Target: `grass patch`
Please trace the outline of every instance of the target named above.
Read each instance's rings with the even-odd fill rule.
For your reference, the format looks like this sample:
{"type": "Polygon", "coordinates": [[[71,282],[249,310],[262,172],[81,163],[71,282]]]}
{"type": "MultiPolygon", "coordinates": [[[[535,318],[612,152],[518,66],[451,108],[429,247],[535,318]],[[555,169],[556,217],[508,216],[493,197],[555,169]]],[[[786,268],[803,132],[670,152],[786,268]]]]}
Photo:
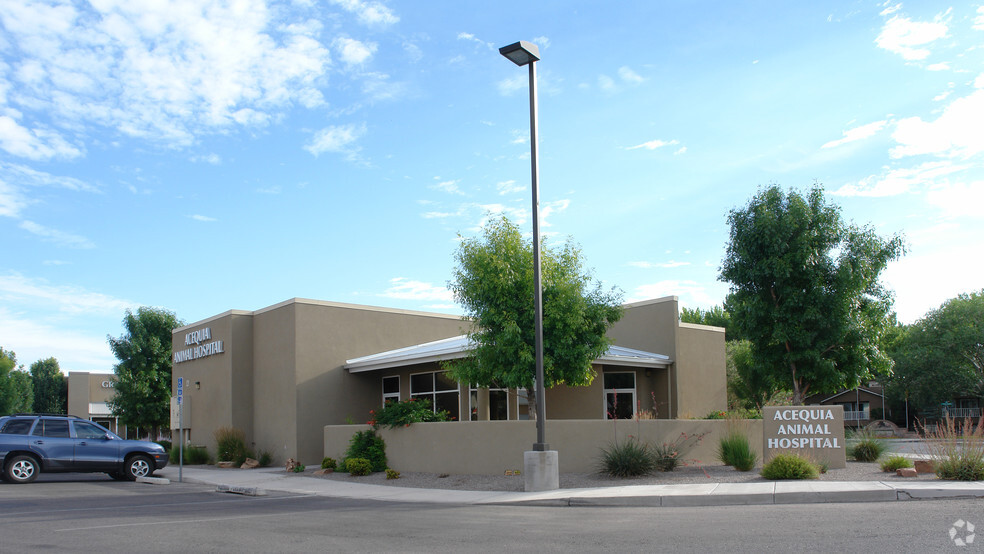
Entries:
{"type": "Polygon", "coordinates": [[[935,430],[926,434],[926,444],[930,454],[935,460],[935,472],[940,479],[970,481],[984,480],[984,418],[979,419],[976,424],[970,417],[962,420],[946,417],[937,426],[935,430]]]}
{"type": "Polygon", "coordinates": [[[857,461],[862,462],[874,462],[878,460],[885,451],[887,447],[884,441],[866,430],[862,430],[851,433],[847,439],[848,447],[848,454],[857,461]]]}
{"type": "Polygon", "coordinates": [[[894,472],[899,469],[906,468],[910,468],[914,467],[913,462],[907,457],[899,455],[895,455],[884,460],[880,463],[880,467],[883,472],[894,472]]]}
{"type": "Polygon", "coordinates": [[[629,438],[620,444],[616,442],[607,448],[603,448],[599,471],[610,476],[620,478],[642,476],[651,474],[658,468],[653,451],[650,445],[641,442],[633,438],[629,438]]]}

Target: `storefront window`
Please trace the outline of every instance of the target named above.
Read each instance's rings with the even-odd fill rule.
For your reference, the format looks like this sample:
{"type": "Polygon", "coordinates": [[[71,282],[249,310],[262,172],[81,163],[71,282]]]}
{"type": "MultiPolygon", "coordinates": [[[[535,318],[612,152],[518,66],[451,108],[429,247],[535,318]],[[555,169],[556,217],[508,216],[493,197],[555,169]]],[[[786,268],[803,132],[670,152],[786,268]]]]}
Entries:
{"type": "Polygon", "coordinates": [[[635,413],[636,399],[636,393],[635,372],[613,372],[604,374],[605,402],[605,419],[631,419],[635,413]]]}
{"type": "Polygon", "coordinates": [[[382,393],[383,405],[393,401],[400,401],[400,380],[399,376],[389,376],[382,379],[382,393]]]}
{"type": "Polygon", "coordinates": [[[458,384],[443,372],[433,372],[413,374],[410,377],[410,397],[430,398],[434,412],[447,411],[451,420],[457,420],[459,412],[459,399],[458,384]]]}

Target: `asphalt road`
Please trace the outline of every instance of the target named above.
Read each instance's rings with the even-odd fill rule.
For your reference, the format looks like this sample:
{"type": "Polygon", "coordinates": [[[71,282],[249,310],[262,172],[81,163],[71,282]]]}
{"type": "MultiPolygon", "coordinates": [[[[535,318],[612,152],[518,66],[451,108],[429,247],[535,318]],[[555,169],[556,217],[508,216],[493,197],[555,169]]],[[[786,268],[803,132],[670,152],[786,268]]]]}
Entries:
{"type": "MultiPolygon", "coordinates": [[[[673,551],[690,552],[844,552],[861,548],[874,551],[925,552],[948,550],[981,551],[984,540],[958,549],[948,535],[956,520],[984,526],[984,503],[977,500],[919,501],[870,504],[781,505],[686,508],[565,508],[521,506],[473,506],[384,503],[276,493],[261,498],[215,493],[211,487],[193,484],[151,485],[113,481],[98,475],[47,476],[30,485],[0,484],[0,553],[45,550],[80,552],[476,552],[500,551],[597,552],[673,551]]],[[[967,538],[964,525],[956,538],[967,538]]]]}

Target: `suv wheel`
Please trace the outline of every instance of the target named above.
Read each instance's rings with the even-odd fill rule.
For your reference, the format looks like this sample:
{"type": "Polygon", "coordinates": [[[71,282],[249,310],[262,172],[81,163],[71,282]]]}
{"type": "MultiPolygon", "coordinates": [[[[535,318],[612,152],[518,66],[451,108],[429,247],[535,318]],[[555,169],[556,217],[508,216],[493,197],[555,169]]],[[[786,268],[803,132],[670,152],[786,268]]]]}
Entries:
{"type": "Polygon", "coordinates": [[[127,479],[132,481],[139,477],[150,477],[154,470],[153,461],[149,458],[143,455],[137,455],[128,459],[124,467],[124,474],[127,479]]]}
{"type": "Polygon", "coordinates": [[[32,482],[37,478],[40,468],[36,459],[27,455],[18,455],[11,459],[6,468],[5,473],[6,477],[10,482],[19,484],[32,482]]]}

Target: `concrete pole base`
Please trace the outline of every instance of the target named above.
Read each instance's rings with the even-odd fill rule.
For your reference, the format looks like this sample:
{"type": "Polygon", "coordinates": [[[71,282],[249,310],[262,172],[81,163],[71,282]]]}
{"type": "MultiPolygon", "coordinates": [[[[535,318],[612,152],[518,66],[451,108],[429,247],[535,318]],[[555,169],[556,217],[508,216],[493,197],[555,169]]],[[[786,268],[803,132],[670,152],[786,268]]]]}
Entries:
{"type": "Polygon", "coordinates": [[[559,489],[559,457],[557,451],[525,451],[524,457],[525,492],[537,492],[555,490],[559,489]]]}

